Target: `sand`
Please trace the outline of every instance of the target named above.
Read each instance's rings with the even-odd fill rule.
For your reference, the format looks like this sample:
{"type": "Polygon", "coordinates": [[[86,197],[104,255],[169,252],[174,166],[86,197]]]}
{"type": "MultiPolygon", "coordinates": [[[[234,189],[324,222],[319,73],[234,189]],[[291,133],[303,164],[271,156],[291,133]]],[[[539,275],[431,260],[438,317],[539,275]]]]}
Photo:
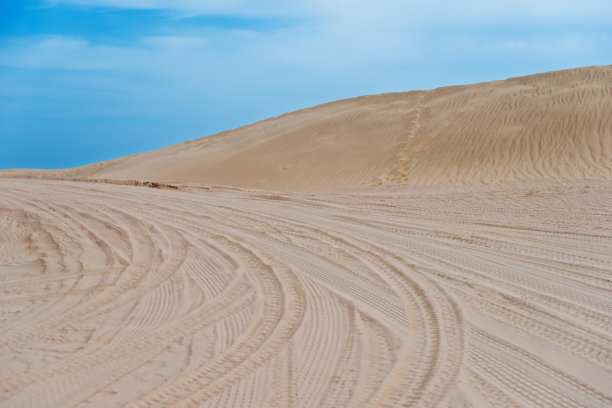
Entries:
{"type": "MultiPolygon", "coordinates": [[[[200,183],[289,191],[335,191],[339,189],[394,185],[425,186],[490,184],[517,181],[568,180],[579,179],[612,180],[612,65],[559,71],[479,84],[441,88],[436,90],[366,96],[334,102],[272,118],[247,126],[154,151],[62,171],[52,171],[49,175],[80,178],[200,183]]],[[[38,176],[39,170],[28,172],[38,176]]],[[[21,169],[17,174],[29,174],[21,169]]]]}
{"type": "Polygon", "coordinates": [[[612,67],[591,67],[482,84],[419,92],[364,97],[331,103],[169,148],[74,169],[54,171],[18,170],[0,173],[0,407],[405,407],[612,407],[612,67]]]}

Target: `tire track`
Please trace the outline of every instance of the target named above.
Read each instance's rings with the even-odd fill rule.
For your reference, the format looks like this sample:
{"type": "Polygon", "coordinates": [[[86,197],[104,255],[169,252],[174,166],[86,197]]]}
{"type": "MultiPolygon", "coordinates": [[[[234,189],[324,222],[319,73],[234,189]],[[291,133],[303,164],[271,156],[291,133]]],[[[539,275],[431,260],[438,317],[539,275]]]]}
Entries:
{"type": "Polygon", "coordinates": [[[598,407],[612,405],[612,396],[607,385],[612,379],[612,253],[606,250],[612,243],[612,194],[608,183],[553,183],[468,189],[318,195],[270,193],[235,189],[202,189],[162,190],[125,185],[34,180],[0,179],[0,386],[0,407],[48,406],[53,407],[120,406],[143,407],[239,406],[302,407],[463,406],[478,405],[505,406],[598,407]]]}

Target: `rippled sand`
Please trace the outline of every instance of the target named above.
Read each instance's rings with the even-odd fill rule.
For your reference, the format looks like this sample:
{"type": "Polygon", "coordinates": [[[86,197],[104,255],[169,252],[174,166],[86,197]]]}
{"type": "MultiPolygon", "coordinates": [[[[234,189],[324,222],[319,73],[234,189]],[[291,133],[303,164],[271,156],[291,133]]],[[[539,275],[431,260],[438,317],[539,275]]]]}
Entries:
{"type": "Polygon", "coordinates": [[[268,193],[233,189],[163,189],[95,183],[0,179],[2,326],[2,406],[225,406],[527,406],[610,406],[612,294],[612,190],[609,183],[539,184],[490,188],[426,189],[411,193],[320,195],[268,193]]]}
{"type": "MultiPolygon", "coordinates": [[[[260,173],[239,178],[250,164],[235,162],[234,187],[167,181],[172,177],[135,177],[158,159],[161,170],[183,150],[191,166],[198,154],[223,153],[242,130],[227,134],[229,142],[214,150],[220,135],[154,152],[81,168],[57,171],[4,171],[0,183],[0,407],[405,407],[612,407],[612,173],[612,115],[606,115],[612,95],[597,75],[581,79],[574,88],[593,89],[589,100],[559,90],[567,78],[551,92],[530,89],[527,80],[513,80],[524,91],[558,103],[560,116],[501,121],[495,137],[477,146],[474,120],[491,120],[480,128],[491,130],[507,110],[498,107],[478,119],[474,105],[451,102],[463,92],[486,95],[494,84],[451,88],[429,92],[456,111],[446,119],[434,120],[435,109],[417,94],[399,94],[388,100],[421,99],[420,111],[407,114],[412,124],[430,129],[402,148],[371,151],[382,163],[336,169],[326,179],[315,171],[296,173],[294,192],[272,192],[288,183],[302,155],[264,189],[258,189],[269,169],[262,163],[260,173]],[[133,176],[140,182],[95,179],[128,179],[133,176]]],[[[251,126],[269,126],[296,113],[251,126]]],[[[346,125],[338,126],[338,138],[349,137],[346,125]]],[[[216,174],[192,171],[204,180],[216,174]]],[[[590,69],[608,76],[610,67],[590,69]]],[[[322,149],[320,161],[335,153],[322,149]]],[[[541,77],[554,84],[556,76],[546,74],[541,77]]],[[[308,116],[322,106],[300,113],[308,116]]]]}

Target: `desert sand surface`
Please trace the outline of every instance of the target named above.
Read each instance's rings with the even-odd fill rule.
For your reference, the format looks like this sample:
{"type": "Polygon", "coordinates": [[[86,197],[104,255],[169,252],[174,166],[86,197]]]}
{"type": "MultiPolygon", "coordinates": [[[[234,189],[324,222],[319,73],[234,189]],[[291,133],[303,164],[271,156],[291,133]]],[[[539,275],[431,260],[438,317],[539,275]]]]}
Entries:
{"type": "Polygon", "coordinates": [[[482,84],[364,97],[330,103],[168,148],[73,169],[49,171],[19,169],[0,173],[0,407],[612,407],[612,67],[588,67],[482,84]]]}
{"type": "MultiPolygon", "coordinates": [[[[612,180],[612,66],[594,66],[469,85],[440,88],[434,90],[364,96],[330,103],[290,113],[236,129],[154,151],[62,171],[49,171],[46,175],[82,178],[201,183],[290,191],[333,191],[340,189],[387,185],[432,186],[485,184],[520,181],[591,179],[612,180]]],[[[38,176],[41,172],[19,170],[13,174],[38,176]]]]}

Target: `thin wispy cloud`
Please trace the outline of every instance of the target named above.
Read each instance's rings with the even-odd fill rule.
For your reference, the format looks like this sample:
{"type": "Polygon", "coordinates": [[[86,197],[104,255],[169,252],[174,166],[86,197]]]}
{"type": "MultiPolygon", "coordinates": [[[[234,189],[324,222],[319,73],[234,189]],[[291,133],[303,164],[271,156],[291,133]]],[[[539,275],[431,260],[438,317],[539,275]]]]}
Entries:
{"type": "Polygon", "coordinates": [[[612,4],[606,0],[563,1],[543,0],[536,1],[524,0],[500,0],[496,1],[476,0],[460,2],[445,0],[432,0],[427,2],[399,0],[316,0],[300,1],[264,0],[255,2],[243,0],[72,0],[49,0],[48,4],[71,4],[92,7],[108,7],[124,9],[145,9],[164,10],[180,12],[184,17],[203,14],[232,14],[246,16],[302,16],[339,17],[346,16],[355,17],[359,15],[365,18],[374,19],[382,17],[401,20],[407,25],[427,25],[438,22],[454,22],[462,24],[485,23],[516,20],[582,22],[590,21],[607,22],[612,21],[612,4]]]}

